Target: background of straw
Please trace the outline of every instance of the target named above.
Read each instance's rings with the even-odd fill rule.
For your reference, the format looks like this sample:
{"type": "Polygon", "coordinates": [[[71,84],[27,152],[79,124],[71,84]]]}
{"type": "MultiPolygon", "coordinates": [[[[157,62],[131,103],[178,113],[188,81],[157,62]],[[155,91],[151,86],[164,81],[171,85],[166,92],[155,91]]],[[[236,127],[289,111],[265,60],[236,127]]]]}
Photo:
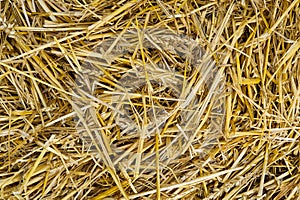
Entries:
{"type": "Polygon", "coordinates": [[[191,0],[165,1],[159,0],[119,1],[97,0],[37,0],[33,1],[5,0],[0,2],[0,186],[0,199],[101,199],[105,198],[174,199],[300,199],[299,191],[300,175],[299,171],[300,87],[300,0],[273,0],[209,1],[191,0]],[[226,75],[226,111],[224,133],[216,146],[204,157],[182,157],[181,161],[165,170],[150,176],[144,174],[135,179],[125,173],[115,174],[84,149],[83,144],[75,128],[70,89],[76,75],[86,57],[100,42],[121,32],[124,28],[153,26],[157,25],[172,30],[176,33],[188,35],[194,38],[209,52],[226,75]]]}

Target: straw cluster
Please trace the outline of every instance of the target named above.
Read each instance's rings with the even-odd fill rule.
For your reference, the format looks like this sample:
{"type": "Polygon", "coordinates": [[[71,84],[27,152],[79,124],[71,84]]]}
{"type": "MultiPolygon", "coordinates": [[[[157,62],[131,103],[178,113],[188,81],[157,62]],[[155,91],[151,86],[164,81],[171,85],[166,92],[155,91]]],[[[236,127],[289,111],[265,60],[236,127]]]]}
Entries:
{"type": "Polygon", "coordinates": [[[300,0],[275,0],[209,1],[187,0],[172,1],[152,0],[124,0],[120,1],[98,0],[39,0],[33,1],[5,0],[0,3],[0,199],[228,199],[300,199],[299,147],[300,107],[300,0]]]}

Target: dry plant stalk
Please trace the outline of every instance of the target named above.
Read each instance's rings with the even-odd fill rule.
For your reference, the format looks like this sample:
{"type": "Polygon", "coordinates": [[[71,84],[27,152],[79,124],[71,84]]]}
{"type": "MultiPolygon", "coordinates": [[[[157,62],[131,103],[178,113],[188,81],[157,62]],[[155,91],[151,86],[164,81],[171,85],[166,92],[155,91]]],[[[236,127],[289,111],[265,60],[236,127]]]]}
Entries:
{"type": "MultiPolygon", "coordinates": [[[[176,1],[148,0],[125,0],[119,1],[97,0],[41,0],[31,1],[5,0],[0,3],[0,199],[195,199],[300,199],[299,153],[300,103],[300,0],[280,0],[272,1],[258,0],[224,1],[180,0],[176,1]],[[190,148],[182,155],[166,165],[155,159],[152,171],[137,171],[131,172],[121,166],[116,170],[110,159],[109,152],[103,152],[100,157],[87,150],[78,130],[78,120],[84,117],[81,111],[85,105],[74,104],[74,98],[87,97],[85,93],[74,92],[74,84],[84,69],[84,65],[99,44],[112,38],[119,38],[129,30],[140,30],[149,28],[160,28],[167,29],[177,35],[186,35],[194,38],[217,64],[218,69],[226,75],[226,111],[223,135],[206,155],[201,157],[190,148]],[[108,159],[104,162],[101,156],[108,159]]],[[[94,100],[90,106],[94,107],[94,119],[99,125],[103,146],[108,146],[112,139],[118,139],[121,135],[109,110],[110,97],[120,73],[136,63],[142,66],[151,59],[155,63],[162,60],[179,59],[174,55],[144,51],[141,43],[131,57],[121,57],[108,66],[100,61],[89,60],[102,71],[100,97],[94,100]],[[139,55],[140,59],[131,59],[139,55]]],[[[157,153],[168,141],[162,142],[162,137],[180,129],[173,123],[176,115],[167,122],[169,126],[150,140],[140,141],[129,147],[140,152],[146,151],[157,153]]],[[[141,88],[135,97],[141,99],[130,103],[142,110],[152,106],[148,99],[156,100],[141,88]]],[[[173,98],[171,93],[164,93],[164,98],[173,98]]],[[[146,167],[139,163],[136,168],[141,169],[146,167]]],[[[83,131],[88,131],[88,122],[83,131]]],[[[125,143],[120,145],[126,149],[125,143]]]]}

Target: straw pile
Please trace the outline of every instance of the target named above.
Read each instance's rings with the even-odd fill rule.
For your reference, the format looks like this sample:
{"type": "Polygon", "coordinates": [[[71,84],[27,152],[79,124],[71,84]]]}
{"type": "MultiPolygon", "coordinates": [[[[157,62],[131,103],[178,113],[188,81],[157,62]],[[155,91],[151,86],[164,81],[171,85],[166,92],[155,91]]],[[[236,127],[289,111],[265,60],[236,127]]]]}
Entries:
{"type": "MultiPolygon", "coordinates": [[[[229,199],[300,199],[299,147],[300,107],[300,0],[275,0],[209,1],[187,0],[172,1],[152,0],[115,1],[103,0],[41,0],[31,1],[5,0],[0,2],[0,163],[0,199],[229,199]],[[209,100],[218,99],[219,105],[225,99],[224,112],[220,112],[218,121],[209,120],[207,113],[215,110],[213,106],[203,109],[199,124],[194,124],[189,131],[193,137],[188,137],[187,143],[172,145],[172,140],[178,136],[173,132],[180,132],[180,118],[176,109],[181,99],[169,88],[162,88],[161,83],[146,80],[148,87],[138,86],[132,93],[136,96],[126,104],[137,109],[126,114],[135,122],[148,124],[147,107],[154,108],[153,102],[167,110],[175,110],[161,129],[148,137],[138,137],[122,132],[122,122],[118,124],[117,107],[111,108],[112,95],[119,79],[136,65],[145,67],[147,62],[153,65],[163,62],[179,73],[183,80],[188,79],[194,87],[205,73],[186,70],[193,64],[171,53],[144,49],[137,40],[136,50],[114,60],[110,56],[99,59],[103,54],[98,47],[106,41],[112,41],[105,51],[113,49],[118,38],[129,30],[137,31],[137,38],[147,30],[166,30],[175,35],[184,35],[189,37],[207,53],[201,59],[212,58],[216,64],[213,69],[217,71],[209,74],[222,81],[216,74],[224,74],[225,86],[222,94],[209,100]],[[207,148],[203,148],[204,137],[214,121],[221,130],[221,134],[213,135],[207,148]],[[122,165],[119,157],[127,153],[129,161],[132,151],[137,153],[136,162],[130,166],[122,165]],[[160,159],[160,153],[168,144],[170,148],[168,155],[178,151],[182,152],[167,162],[160,159]],[[109,146],[117,145],[122,151],[116,154],[110,153],[109,146]],[[99,84],[93,89],[90,84],[82,85],[92,78],[99,84]],[[150,160],[143,160],[142,155],[149,155],[150,160]],[[92,98],[87,91],[96,90],[92,98]],[[95,73],[95,66],[101,74],[95,73]],[[89,111],[85,107],[94,108],[89,111]]],[[[197,108],[189,107],[189,111],[200,108],[211,90],[199,86],[197,108]]],[[[156,70],[153,76],[163,76],[156,70]]],[[[161,32],[163,38],[169,32],[161,32]]],[[[208,80],[214,79],[207,75],[208,80]]],[[[202,65],[208,68],[212,65],[202,65]]]]}

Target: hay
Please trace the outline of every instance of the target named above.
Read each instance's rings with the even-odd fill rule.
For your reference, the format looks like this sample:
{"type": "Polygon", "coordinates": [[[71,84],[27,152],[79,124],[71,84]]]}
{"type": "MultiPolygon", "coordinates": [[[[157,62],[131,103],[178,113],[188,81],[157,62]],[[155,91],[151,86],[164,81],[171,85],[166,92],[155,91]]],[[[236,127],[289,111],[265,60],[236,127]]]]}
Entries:
{"type": "Polygon", "coordinates": [[[300,0],[286,1],[282,0],[272,1],[253,0],[233,1],[203,1],[191,0],[169,1],[155,0],[151,1],[137,0],[130,1],[86,0],[46,0],[27,1],[5,0],[0,2],[0,30],[1,34],[0,69],[0,199],[204,199],[300,199],[299,155],[300,100],[300,0]],[[122,123],[128,122],[116,114],[123,109],[115,105],[121,102],[119,94],[124,91],[118,82],[124,74],[134,69],[133,65],[143,67],[135,77],[142,75],[146,77],[146,88],[138,87],[130,93],[130,100],[125,104],[134,110],[126,115],[143,127],[150,122],[146,110],[164,108],[170,115],[162,127],[156,125],[163,115],[158,114],[154,133],[141,132],[138,137],[123,130],[122,123]],[[169,47],[181,43],[172,41],[167,46],[159,40],[173,33],[173,37],[188,36],[196,46],[201,46],[201,70],[193,68],[196,63],[186,57],[182,60],[175,52],[158,49],[164,45],[169,47]],[[176,91],[166,90],[161,83],[151,81],[151,77],[174,81],[156,68],[149,73],[145,66],[159,66],[161,62],[184,80],[188,80],[177,96],[176,91]],[[187,120],[191,126],[181,126],[179,115],[183,112],[189,113],[197,110],[199,121],[187,120]],[[180,101],[193,93],[198,97],[195,108],[192,99],[185,104],[180,101]],[[224,97],[226,111],[212,117],[209,113],[221,110],[224,97]],[[143,40],[146,36],[155,50],[147,49],[143,40]],[[123,55],[115,55],[123,51],[135,44],[135,49],[123,55]],[[120,46],[120,41],[127,41],[128,48],[120,46]],[[222,88],[222,74],[227,82],[222,88]],[[207,89],[200,83],[209,81],[207,89]],[[120,150],[109,149],[116,144],[120,150]],[[210,133],[220,127],[222,134],[218,131],[210,133]],[[149,40],[159,33],[155,40],[149,40]],[[216,66],[209,60],[214,59],[216,66]],[[135,155],[135,161],[129,161],[135,155]],[[204,140],[208,134],[211,138],[204,140]]]}

